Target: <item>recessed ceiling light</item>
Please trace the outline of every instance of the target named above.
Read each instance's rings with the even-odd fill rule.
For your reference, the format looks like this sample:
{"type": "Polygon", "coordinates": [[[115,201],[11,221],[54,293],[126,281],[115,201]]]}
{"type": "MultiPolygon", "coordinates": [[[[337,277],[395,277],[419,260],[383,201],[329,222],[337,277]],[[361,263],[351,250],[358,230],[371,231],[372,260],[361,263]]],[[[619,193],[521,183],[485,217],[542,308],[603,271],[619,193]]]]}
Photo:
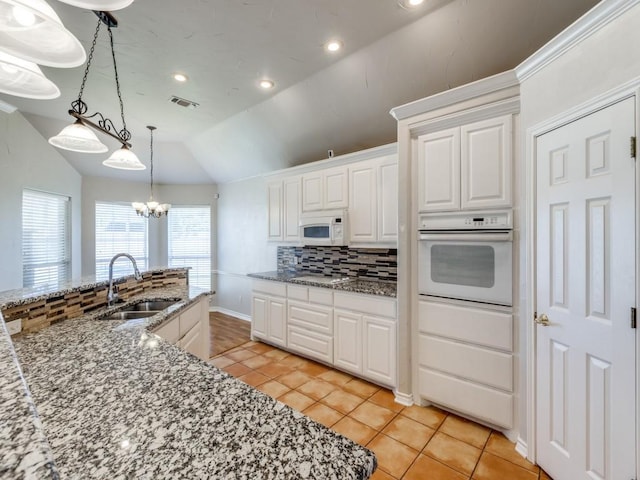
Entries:
{"type": "Polygon", "coordinates": [[[182,83],[187,81],[188,79],[188,78],[185,74],[179,73],[175,73],[173,76],[174,80],[175,80],[182,83]]]}
{"type": "Polygon", "coordinates": [[[260,87],[266,90],[273,88],[275,85],[273,81],[266,79],[264,79],[259,82],[260,87]]]}
{"type": "Polygon", "coordinates": [[[407,9],[411,9],[416,7],[424,3],[424,0],[398,0],[398,4],[403,8],[407,9]]]}
{"type": "Polygon", "coordinates": [[[326,49],[330,52],[335,52],[341,49],[342,48],[342,44],[340,41],[334,40],[329,42],[326,45],[326,49]]]}

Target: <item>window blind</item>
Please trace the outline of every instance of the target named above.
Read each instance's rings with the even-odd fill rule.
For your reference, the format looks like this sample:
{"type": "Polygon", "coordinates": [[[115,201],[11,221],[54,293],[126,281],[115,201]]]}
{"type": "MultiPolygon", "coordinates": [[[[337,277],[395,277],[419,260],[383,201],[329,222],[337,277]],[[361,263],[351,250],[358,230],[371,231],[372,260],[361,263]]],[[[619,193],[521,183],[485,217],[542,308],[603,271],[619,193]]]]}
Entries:
{"type": "MultiPolygon", "coordinates": [[[[135,257],[139,270],[146,270],[148,265],[148,223],[146,218],[138,216],[130,204],[107,202],[96,202],[95,224],[96,266],[96,278],[100,280],[108,278],[108,266],[111,259],[115,254],[125,252],[135,257]]],[[[127,275],[133,273],[133,266],[127,259],[118,259],[113,267],[114,277],[127,275]]]]}
{"type": "Polygon", "coordinates": [[[173,205],[168,215],[168,263],[170,267],[191,267],[189,274],[189,284],[195,286],[210,289],[211,283],[211,237],[210,206],[177,206],[173,205]]]}
{"type": "Polygon", "coordinates": [[[58,287],[71,278],[70,241],[70,197],[30,190],[24,190],[22,202],[22,247],[23,269],[23,287],[30,287],[49,286],[58,287]]]}

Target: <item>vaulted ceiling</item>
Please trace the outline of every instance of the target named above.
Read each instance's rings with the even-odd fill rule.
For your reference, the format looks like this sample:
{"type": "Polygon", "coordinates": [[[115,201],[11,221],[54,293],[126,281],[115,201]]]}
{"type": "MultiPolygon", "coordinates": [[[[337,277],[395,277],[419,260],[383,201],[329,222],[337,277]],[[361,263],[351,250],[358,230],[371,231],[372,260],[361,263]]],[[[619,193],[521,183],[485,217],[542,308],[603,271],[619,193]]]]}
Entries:
{"type": "MultiPolygon", "coordinates": [[[[149,137],[145,125],[158,126],[154,138],[154,177],[161,183],[222,183],[325,158],[331,148],[337,155],[396,141],[396,123],[388,112],[393,107],[513,68],[598,2],[592,0],[429,0],[415,9],[402,8],[398,0],[189,0],[136,0],[130,7],[113,13],[120,23],[113,35],[128,127],[133,133],[132,145],[143,163],[149,163],[149,137]],[[198,109],[187,109],[168,102],[172,94],[199,103],[198,109]],[[339,39],[345,47],[332,55],[323,48],[329,39],[339,39]],[[275,88],[266,92],[257,86],[262,77],[275,81],[275,88]],[[190,79],[182,85],[171,78],[174,72],[184,72],[190,79]]],[[[57,100],[37,101],[0,94],[0,98],[16,106],[46,139],[72,121],[66,111],[77,96],[84,66],[71,69],[41,68],[63,93],[57,100]]],[[[106,29],[102,29],[83,98],[92,112],[98,110],[120,125],[115,85],[106,29]]],[[[114,177],[134,181],[148,181],[148,171],[132,172],[102,167],[103,156],[59,151],[83,175],[114,177]]],[[[92,12],[48,0],[66,25],[89,51],[98,19],[92,12]]]]}

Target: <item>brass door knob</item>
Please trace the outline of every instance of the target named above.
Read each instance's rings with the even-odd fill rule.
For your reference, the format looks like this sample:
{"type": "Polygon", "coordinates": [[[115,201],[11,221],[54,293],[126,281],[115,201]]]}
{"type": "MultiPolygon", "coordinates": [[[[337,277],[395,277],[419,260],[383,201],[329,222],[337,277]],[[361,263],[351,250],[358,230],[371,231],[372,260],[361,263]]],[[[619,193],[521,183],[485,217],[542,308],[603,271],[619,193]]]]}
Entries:
{"type": "Polygon", "coordinates": [[[541,315],[535,318],[535,323],[544,326],[549,326],[550,324],[550,322],[548,316],[545,314],[541,314],[541,315]]]}

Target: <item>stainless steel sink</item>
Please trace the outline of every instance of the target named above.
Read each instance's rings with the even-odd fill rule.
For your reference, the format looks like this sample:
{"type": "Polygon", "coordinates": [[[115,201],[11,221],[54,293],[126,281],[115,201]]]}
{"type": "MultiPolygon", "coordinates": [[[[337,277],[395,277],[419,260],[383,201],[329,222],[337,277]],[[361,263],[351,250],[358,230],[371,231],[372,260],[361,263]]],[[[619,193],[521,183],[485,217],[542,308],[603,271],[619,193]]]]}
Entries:
{"type": "Polygon", "coordinates": [[[120,311],[127,312],[142,312],[153,311],[155,312],[163,310],[178,302],[174,300],[160,300],[156,301],[148,301],[135,304],[127,307],[120,311]]]}
{"type": "Polygon", "coordinates": [[[125,320],[143,318],[150,317],[160,312],[151,310],[143,311],[128,311],[122,310],[110,314],[100,318],[102,320],[125,320]]]}

